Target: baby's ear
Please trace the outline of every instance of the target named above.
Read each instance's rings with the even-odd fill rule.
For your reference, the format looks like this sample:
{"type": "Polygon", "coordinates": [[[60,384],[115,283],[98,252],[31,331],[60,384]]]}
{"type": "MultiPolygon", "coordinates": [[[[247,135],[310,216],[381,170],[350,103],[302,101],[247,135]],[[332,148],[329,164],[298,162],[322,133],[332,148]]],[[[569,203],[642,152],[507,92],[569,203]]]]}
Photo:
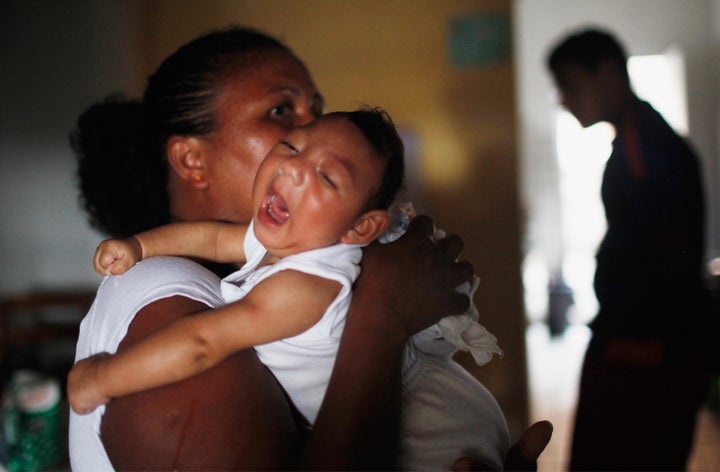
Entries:
{"type": "Polygon", "coordinates": [[[341,242],[347,244],[368,244],[373,241],[381,235],[389,225],[389,213],[385,210],[379,210],[377,209],[366,212],[358,218],[352,228],[341,238],[341,242]]]}

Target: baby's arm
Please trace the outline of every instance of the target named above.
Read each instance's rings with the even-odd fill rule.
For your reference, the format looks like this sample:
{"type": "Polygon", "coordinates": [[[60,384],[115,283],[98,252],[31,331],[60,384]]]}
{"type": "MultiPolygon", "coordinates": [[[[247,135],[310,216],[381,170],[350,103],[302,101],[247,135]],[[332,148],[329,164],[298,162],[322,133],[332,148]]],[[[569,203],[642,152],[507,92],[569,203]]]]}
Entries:
{"type": "Polygon", "coordinates": [[[249,225],[225,223],[209,221],[175,223],[155,228],[126,239],[111,239],[101,242],[96,251],[94,258],[95,271],[103,275],[121,275],[140,260],[155,256],[169,255],[197,257],[218,262],[244,263],[245,259],[243,241],[249,225]]]}
{"type": "Polygon", "coordinates": [[[242,299],[223,307],[180,319],[130,347],[112,356],[100,357],[96,356],[77,362],[68,376],[68,398],[74,411],[80,414],[86,414],[115,397],[146,390],[187,378],[215,366],[231,354],[245,348],[300,334],[318,321],[339,292],[341,286],[338,282],[291,270],[284,270],[261,282],[242,299]]]}

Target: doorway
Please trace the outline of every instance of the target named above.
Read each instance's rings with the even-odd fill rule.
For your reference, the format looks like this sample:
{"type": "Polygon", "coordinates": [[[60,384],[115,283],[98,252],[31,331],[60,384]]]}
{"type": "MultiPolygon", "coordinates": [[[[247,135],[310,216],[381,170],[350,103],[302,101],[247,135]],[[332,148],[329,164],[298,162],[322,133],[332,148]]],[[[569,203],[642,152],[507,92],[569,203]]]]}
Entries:
{"type": "MultiPolygon", "coordinates": [[[[560,242],[558,273],[550,273],[538,248],[529,248],[524,263],[525,302],[529,321],[526,338],[532,419],[548,418],[556,425],[553,440],[540,460],[544,470],[564,469],[568,459],[580,369],[590,332],[586,325],[594,317],[598,307],[592,284],[595,267],[595,253],[606,228],[604,212],[600,196],[600,189],[604,167],[611,152],[614,130],[608,123],[600,123],[583,129],[573,116],[556,105],[550,117],[555,127],[555,163],[558,175],[557,186],[559,217],[554,220],[559,222],[558,238],[560,242]],[[553,332],[547,322],[550,303],[550,288],[557,279],[559,274],[572,292],[572,302],[566,313],[567,326],[559,333],[553,332]]],[[[628,66],[633,88],[639,97],[651,103],[681,135],[687,135],[688,129],[684,60],[682,51],[675,46],[661,53],[629,57],[628,66]]]]}

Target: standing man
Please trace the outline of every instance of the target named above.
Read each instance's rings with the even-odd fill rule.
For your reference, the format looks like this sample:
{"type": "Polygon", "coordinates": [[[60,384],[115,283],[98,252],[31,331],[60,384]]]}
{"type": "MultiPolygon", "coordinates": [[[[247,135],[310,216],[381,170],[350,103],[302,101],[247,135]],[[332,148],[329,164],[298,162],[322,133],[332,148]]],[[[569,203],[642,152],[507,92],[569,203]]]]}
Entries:
{"type": "Polygon", "coordinates": [[[705,396],[706,387],[701,348],[704,293],[702,271],[704,244],[704,204],[698,159],[688,143],[671,128],[660,114],[633,93],[626,66],[627,58],[622,46],[607,32],[589,29],[567,37],[552,50],[547,63],[564,105],[585,128],[603,120],[613,125],[616,135],[604,173],[601,192],[607,220],[607,231],[598,251],[594,285],[600,311],[591,323],[592,335],[583,365],[570,463],[570,470],[684,470],[691,450],[697,412],[705,396]]]}

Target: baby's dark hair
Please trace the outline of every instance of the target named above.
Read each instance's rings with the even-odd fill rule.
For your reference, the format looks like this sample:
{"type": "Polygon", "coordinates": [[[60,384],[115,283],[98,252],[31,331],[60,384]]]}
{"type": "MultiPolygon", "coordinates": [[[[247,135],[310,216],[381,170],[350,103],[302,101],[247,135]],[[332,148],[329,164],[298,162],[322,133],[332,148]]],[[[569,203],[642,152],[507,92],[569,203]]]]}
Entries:
{"type": "Polygon", "coordinates": [[[193,136],[206,136],[217,128],[216,101],[229,77],[244,67],[253,66],[266,59],[270,50],[293,54],[287,47],[275,39],[253,29],[232,26],[200,36],[181,47],[166,59],[149,79],[142,101],[134,101],[115,96],[92,106],[81,116],[69,140],[78,160],[77,177],[79,181],[81,206],[86,210],[91,226],[112,237],[126,237],[169,222],[171,218],[167,186],[168,168],[165,152],[167,141],[172,135],[193,136]]]}
{"type": "Polygon", "coordinates": [[[380,107],[364,107],[358,110],[347,112],[339,112],[331,113],[347,117],[361,132],[381,158],[386,159],[386,168],[378,191],[369,203],[369,208],[388,209],[399,191],[403,188],[404,180],[404,145],[389,114],[380,107]]]}
{"type": "Polygon", "coordinates": [[[591,72],[597,71],[598,66],[604,62],[609,61],[616,63],[626,70],[627,56],[623,47],[620,43],[611,33],[598,29],[586,29],[572,34],[553,47],[547,59],[547,67],[555,73],[561,65],[576,64],[591,72]]]}

